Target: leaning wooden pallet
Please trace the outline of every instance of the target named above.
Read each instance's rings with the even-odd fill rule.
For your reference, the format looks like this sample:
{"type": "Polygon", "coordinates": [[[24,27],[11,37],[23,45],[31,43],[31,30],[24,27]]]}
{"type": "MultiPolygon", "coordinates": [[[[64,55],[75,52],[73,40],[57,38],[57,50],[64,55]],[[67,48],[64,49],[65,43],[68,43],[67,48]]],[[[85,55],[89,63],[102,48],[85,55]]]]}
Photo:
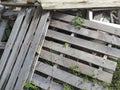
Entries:
{"type": "MultiPolygon", "coordinates": [[[[82,78],[78,77],[73,73],[66,71],[66,68],[70,70],[73,70],[77,72],[88,76],[94,79],[94,78],[107,83],[111,83],[114,71],[115,71],[117,63],[112,59],[115,59],[120,58],[119,49],[120,45],[118,41],[120,40],[119,36],[120,36],[118,33],[120,33],[119,28],[117,28],[113,27],[87,20],[82,20],[84,21],[80,29],[77,28],[73,25],[71,25],[71,21],[76,17],[65,13],[55,12],[53,15],[48,32],[47,31],[46,39],[42,48],[41,53],[38,52],[40,55],[39,62],[38,62],[36,67],[36,71],[33,76],[32,83],[44,89],[50,89],[51,87],[51,83],[48,83],[48,84],[47,88],[45,88],[45,84],[41,84],[43,83],[39,81],[37,79],[47,80],[45,81],[49,82],[49,79],[45,79],[45,77],[41,76],[43,74],[49,76],[47,77],[52,77],[58,80],[59,81],[67,83],[77,88],[91,90],[91,88],[93,90],[104,89],[99,86],[94,87],[91,82],[86,82],[82,83],[82,78]],[[74,37],[70,36],[72,32],[76,35],[74,37]],[[69,48],[65,46],[66,42],[68,45],[71,44],[69,48]],[[98,42],[94,42],[94,40],[101,42],[105,44],[102,44],[98,42]],[[114,46],[108,47],[108,46],[110,44],[114,46]],[[76,68],[72,69],[73,66],[76,66],[76,68]],[[106,56],[109,58],[104,58],[102,57],[106,56]],[[60,54],[64,54],[61,57],[60,54]],[[57,65],[58,67],[55,66],[57,65]],[[41,72],[39,73],[36,72],[41,72]],[[79,80],[78,82],[76,81],[79,80]]],[[[58,85],[58,89],[62,87],[58,85]]],[[[51,82],[57,83],[56,82],[51,80],[51,82]]]]}
{"type": "Polygon", "coordinates": [[[9,39],[5,48],[3,55],[1,59],[1,63],[0,66],[1,68],[0,89],[11,90],[19,90],[17,89],[21,90],[23,87],[23,82],[24,84],[26,79],[29,72],[30,67],[31,69],[31,64],[33,61],[32,57],[34,57],[35,52],[40,39],[41,39],[41,35],[42,37],[44,32],[44,27],[41,27],[44,25],[45,27],[45,24],[48,18],[47,18],[49,15],[49,13],[45,12],[43,12],[43,15],[41,19],[41,8],[39,5],[38,7],[34,7],[28,8],[21,10],[17,18],[14,26],[9,39]],[[29,61],[30,63],[28,65],[30,66],[25,65],[25,68],[23,64],[27,64],[29,61]],[[22,72],[22,75],[24,76],[21,76],[20,72],[22,72]],[[23,74],[23,72],[25,69],[26,71],[23,74]],[[18,79],[18,82],[15,81],[18,79]],[[24,81],[22,80],[23,78],[24,80],[24,81]],[[6,55],[8,56],[5,56],[6,55]],[[23,65],[23,68],[22,66],[23,65]],[[24,74],[26,75],[23,75],[24,74]],[[23,81],[20,81],[21,80],[23,81]]]}

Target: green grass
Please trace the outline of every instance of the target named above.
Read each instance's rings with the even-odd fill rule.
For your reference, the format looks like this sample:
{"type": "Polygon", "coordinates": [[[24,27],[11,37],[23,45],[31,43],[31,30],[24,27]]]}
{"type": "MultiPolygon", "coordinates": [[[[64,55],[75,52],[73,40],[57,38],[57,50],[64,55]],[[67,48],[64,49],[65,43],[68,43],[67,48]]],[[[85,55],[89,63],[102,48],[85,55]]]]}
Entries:
{"type": "Polygon", "coordinates": [[[111,88],[116,90],[120,90],[120,59],[118,59],[117,62],[117,67],[115,72],[114,73],[112,84],[111,83],[111,88]]]}
{"type": "Polygon", "coordinates": [[[63,84],[63,89],[61,90],[73,90],[72,86],[71,86],[67,84],[63,84]]]}
{"type": "Polygon", "coordinates": [[[25,83],[24,88],[26,90],[40,90],[38,87],[30,83],[25,83]]]}

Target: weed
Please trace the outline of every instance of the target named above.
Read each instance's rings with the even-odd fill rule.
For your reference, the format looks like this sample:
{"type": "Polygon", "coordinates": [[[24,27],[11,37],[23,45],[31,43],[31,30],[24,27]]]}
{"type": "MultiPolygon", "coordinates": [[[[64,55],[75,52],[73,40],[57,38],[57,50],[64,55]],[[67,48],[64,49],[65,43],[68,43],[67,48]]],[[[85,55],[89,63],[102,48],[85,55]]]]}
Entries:
{"type": "Polygon", "coordinates": [[[76,65],[74,65],[69,68],[73,70],[74,70],[78,68],[78,66],[76,65]]]}
{"type": "Polygon", "coordinates": [[[63,84],[63,89],[61,90],[73,90],[71,86],[67,84],[63,84]]]}
{"type": "Polygon", "coordinates": [[[72,22],[72,25],[74,25],[80,29],[84,21],[85,20],[80,17],[82,16],[77,16],[72,20],[71,24],[72,22]]]}
{"type": "Polygon", "coordinates": [[[113,81],[111,85],[111,88],[114,88],[116,90],[120,90],[120,59],[118,59],[117,62],[117,67],[115,73],[114,71],[113,81]]]}
{"type": "Polygon", "coordinates": [[[25,82],[24,89],[31,90],[40,90],[38,87],[30,83],[26,83],[25,82]]]}
{"type": "Polygon", "coordinates": [[[69,47],[69,45],[70,44],[66,43],[64,45],[65,48],[69,47]]]}

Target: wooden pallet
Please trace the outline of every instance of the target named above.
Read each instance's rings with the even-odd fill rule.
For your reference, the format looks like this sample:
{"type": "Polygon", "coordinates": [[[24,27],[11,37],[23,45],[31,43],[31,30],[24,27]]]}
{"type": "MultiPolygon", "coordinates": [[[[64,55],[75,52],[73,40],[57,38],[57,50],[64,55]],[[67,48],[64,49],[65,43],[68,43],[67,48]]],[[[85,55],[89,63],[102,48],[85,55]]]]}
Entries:
{"type": "MultiPolygon", "coordinates": [[[[13,28],[11,34],[7,43],[3,54],[1,59],[0,68],[1,68],[0,71],[0,89],[11,90],[20,90],[23,88],[24,84],[26,81],[27,77],[29,74],[30,69],[33,61],[36,54],[35,55],[39,42],[41,41],[42,43],[43,39],[40,37],[44,36],[45,32],[45,27],[46,29],[48,25],[46,24],[49,16],[49,12],[44,11],[41,17],[41,7],[37,6],[39,7],[34,7],[23,9],[20,11],[18,15],[13,28]]],[[[41,46],[42,48],[42,45],[41,46]]]]}
{"type": "Polygon", "coordinates": [[[59,12],[55,12],[52,18],[46,37],[41,53],[39,53],[39,49],[38,48],[38,52],[40,55],[39,62],[38,62],[36,67],[36,71],[33,76],[32,83],[44,89],[53,88],[51,89],[49,90],[55,90],[54,88],[56,87],[60,89],[61,90],[62,86],[61,87],[60,83],[56,85],[53,87],[53,83],[57,83],[53,80],[50,82],[51,79],[48,78],[51,78],[56,79],[62,82],[67,83],[75,87],[80,89],[93,90],[98,90],[98,87],[100,90],[104,89],[99,85],[95,86],[93,84],[93,82],[87,81],[83,83],[82,84],[83,78],[79,77],[70,72],[68,72],[69,70],[79,72],[83,75],[87,75],[87,76],[107,83],[111,83],[114,71],[115,71],[117,65],[116,61],[112,60],[115,59],[120,58],[120,48],[119,50],[120,45],[119,40],[120,42],[120,33],[119,28],[112,27],[102,24],[97,23],[92,21],[84,20],[84,22],[82,25],[81,29],[76,28],[74,25],[71,25],[71,21],[76,17],[71,15],[59,12]],[[44,83],[45,80],[47,83],[47,87],[44,83]],[[113,47],[108,46],[110,43],[113,47]],[[42,79],[44,81],[39,81],[39,79],[41,80],[42,79]],[[45,78],[44,75],[48,75],[45,78]],[[72,68],[72,67],[77,67],[73,69],[72,68]],[[68,45],[66,47],[65,43],[66,44],[68,45]]]}

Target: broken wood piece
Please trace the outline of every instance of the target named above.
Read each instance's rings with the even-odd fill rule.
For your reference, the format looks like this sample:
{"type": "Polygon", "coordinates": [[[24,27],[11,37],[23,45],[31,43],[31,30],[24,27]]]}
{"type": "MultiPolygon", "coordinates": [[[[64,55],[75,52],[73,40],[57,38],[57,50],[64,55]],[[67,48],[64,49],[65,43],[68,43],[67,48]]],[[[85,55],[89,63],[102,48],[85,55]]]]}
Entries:
{"type": "Polygon", "coordinates": [[[108,7],[112,7],[117,8],[115,7],[120,7],[120,1],[118,0],[99,0],[101,1],[95,0],[38,0],[41,4],[44,10],[45,9],[68,9],[83,8],[101,8],[108,7]]]}

